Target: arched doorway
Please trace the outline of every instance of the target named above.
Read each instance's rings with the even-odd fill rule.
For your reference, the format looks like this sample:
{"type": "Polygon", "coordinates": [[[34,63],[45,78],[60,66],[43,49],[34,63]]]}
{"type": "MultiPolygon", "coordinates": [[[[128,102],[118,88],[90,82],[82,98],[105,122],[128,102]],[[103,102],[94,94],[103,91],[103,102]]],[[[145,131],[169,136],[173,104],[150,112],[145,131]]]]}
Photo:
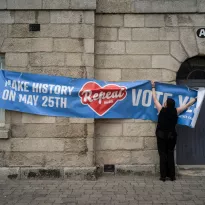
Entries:
{"type": "MultiPolygon", "coordinates": [[[[196,127],[193,129],[183,126],[177,126],[178,134],[178,138],[176,152],[176,161],[178,165],[205,165],[205,102],[204,100],[201,110],[200,114],[197,121],[196,127]]],[[[177,74],[177,84],[184,85],[194,88],[201,87],[205,87],[205,57],[197,56],[184,61],[181,66],[177,74]]]]}

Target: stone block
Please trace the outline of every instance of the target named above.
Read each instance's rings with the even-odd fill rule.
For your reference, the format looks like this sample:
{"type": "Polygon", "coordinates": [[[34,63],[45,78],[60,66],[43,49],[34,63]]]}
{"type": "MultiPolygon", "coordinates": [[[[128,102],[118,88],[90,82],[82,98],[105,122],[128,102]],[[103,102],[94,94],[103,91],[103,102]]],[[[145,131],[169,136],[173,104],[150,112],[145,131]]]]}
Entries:
{"type": "Polygon", "coordinates": [[[162,81],[167,82],[172,82],[176,80],[176,72],[170,71],[171,70],[162,69],[162,81]]]}
{"type": "Polygon", "coordinates": [[[35,11],[15,11],[15,23],[35,23],[35,11]]]}
{"type": "Polygon", "coordinates": [[[54,139],[48,138],[36,139],[38,138],[20,139],[15,138],[11,139],[11,150],[13,151],[30,152],[41,152],[49,151],[47,152],[58,151],[64,151],[64,147],[65,143],[63,139],[54,139]]]}
{"type": "Polygon", "coordinates": [[[21,179],[46,179],[59,178],[63,178],[63,171],[61,167],[61,169],[59,168],[48,168],[40,167],[42,168],[37,167],[39,168],[35,168],[31,167],[33,168],[21,168],[21,179]]]}
{"type": "MultiPolygon", "coordinates": [[[[2,38],[2,39],[6,37],[7,37],[7,25],[5,24],[1,24],[0,27],[1,27],[0,32],[0,38],[2,38]]],[[[2,45],[1,43],[0,45],[2,45]]],[[[3,41],[2,40],[2,42],[3,42],[3,41]]]]}
{"type": "Polygon", "coordinates": [[[97,165],[112,164],[119,164],[117,165],[124,164],[122,165],[130,164],[131,156],[131,152],[129,151],[97,151],[96,154],[96,163],[97,165]]]}
{"type": "Polygon", "coordinates": [[[64,150],[67,152],[71,152],[86,153],[88,150],[86,139],[87,138],[69,138],[71,139],[66,139],[65,141],[65,145],[64,150]]]}
{"type": "Polygon", "coordinates": [[[81,9],[86,10],[84,9],[95,10],[96,8],[96,0],[82,0],[84,1],[80,0],[70,0],[70,9],[81,9]]]}
{"type": "Polygon", "coordinates": [[[155,129],[156,127],[154,123],[124,123],[123,126],[123,136],[135,137],[138,136],[155,136],[155,129]]]}
{"type": "Polygon", "coordinates": [[[0,139],[6,139],[10,138],[11,134],[10,130],[9,129],[1,128],[0,131],[0,139]]]}
{"type": "Polygon", "coordinates": [[[119,32],[118,37],[119,35],[119,40],[131,40],[131,28],[119,28],[119,32]]]}
{"type": "Polygon", "coordinates": [[[145,137],[144,140],[145,140],[144,143],[145,149],[156,150],[157,150],[157,141],[156,137],[145,137]]]}
{"type": "Polygon", "coordinates": [[[144,164],[142,165],[150,164],[155,165],[153,164],[158,164],[159,160],[158,151],[156,150],[147,150],[145,151],[131,151],[131,163],[129,164],[140,164],[138,165],[144,164]]]}
{"type": "Polygon", "coordinates": [[[64,168],[64,177],[65,179],[74,180],[96,180],[96,167],[76,167],[74,168],[64,168]]]}
{"type": "Polygon", "coordinates": [[[6,66],[26,67],[28,64],[28,54],[26,53],[6,53],[6,58],[5,56],[6,62],[6,66]]]}
{"type": "Polygon", "coordinates": [[[83,41],[80,39],[64,39],[60,38],[62,39],[54,39],[54,51],[61,52],[83,52],[83,41]]]}
{"type": "Polygon", "coordinates": [[[7,1],[5,0],[1,0],[0,3],[0,9],[3,10],[7,8],[7,1]]]}
{"type": "Polygon", "coordinates": [[[83,12],[81,11],[51,11],[50,14],[50,22],[53,23],[59,23],[57,24],[64,23],[62,24],[69,23],[76,24],[84,22],[83,21],[83,12]]]}
{"type": "Polygon", "coordinates": [[[159,29],[157,28],[136,28],[132,30],[132,40],[159,40],[159,29]]]}
{"type": "Polygon", "coordinates": [[[151,14],[149,15],[145,15],[145,27],[164,27],[165,25],[165,19],[164,15],[160,14],[151,15],[151,14]]]}
{"type": "Polygon", "coordinates": [[[94,25],[84,24],[73,24],[71,25],[70,26],[70,36],[73,38],[94,38],[94,25]]]}
{"type": "Polygon", "coordinates": [[[180,14],[182,15],[178,15],[178,22],[179,26],[184,27],[182,26],[187,26],[191,27],[196,26],[194,27],[199,26],[204,26],[205,22],[205,15],[203,14],[188,14],[190,15],[180,14]]]}
{"type": "Polygon", "coordinates": [[[90,124],[87,124],[86,128],[87,126],[87,135],[85,136],[90,137],[92,137],[90,138],[94,137],[95,133],[95,127],[94,123],[90,124]]]}
{"type": "Polygon", "coordinates": [[[120,81],[121,79],[121,69],[96,69],[95,72],[95,78],[99,80],[108,81],[120,81]]]}
{"type": "Polygon", "coordinates": [[[84,48],[84,52],[87,53],[94,53],[94,46],[95,48],[94,42],[95,44],[94,39],[85,39],[83,40],[84,48]]]}
{"type": "Polygon", "coordinates": [[[34,10],[39,9],[37,10],[41,9],[42,1],[43,0],[34,0],[36,1],[32,0],[7,0],[7,9],[12,10],[28,10],[26,9],[34,10]]]}
{"type": "Polygon", "coordinates": [[[94,123],[94,119],[90,118],[92,119],[84,118],[70,118],[69,121],[70,123],[79,124],[93,123],[94,123]]]}
{"type": "Polygon", "coordinates": [[[8,67],[7,65],[6,69],[11,71],[22,72],[28,72],[28,67],[8,67]]]}
{"type": "Polygon", "coordinates": [[[115,174],[119,176],[129,175],[130,177],[130,175],[139,176],[149,176],[155,174],[155,166],[153,165],[116,165],[115,168],[115,174]]]}
{"type": "Polygon", "coordinates": [[[94,69],[95,71],[94,67],[92,67],[86,66],[86,78],[88,78],[93,79],[94,77],[94,69]]]}
{"type": "Polygon", "coordinates": [[[122,136],[122,125],[120,124],[109,123],[105,123],[97,122],[95,126],[96,136],[109,137],[113,137],[122,136]]]}
{"type": "Polygon", "coordinates": [[[11,11],[0,11],[0,23],[6,24],[10,24],[14,23],[14,13],[11,11]]]}
{"type": "Polygon", "coordinates": [[[45,24],[50,23],[50,12],[48,11],[40,11],[36,14],[37,16],[37,22],[40,24],[45,24]]]}
{"type": "Polygon", "coordinates": [[[162,68],[177,72],[178,71],[180,67],[180,63],[175,59],[172,56],[168,55],[157,55],[152,57],[152,68],[162,68]]]}
{"type": "Polygon", "coordinates": [[[101,28],[97,27],[95,33],[96,31],[96,40],[100,40],[113,41],[117,40],[117,38],[118,32],[116,28],[101,28]]]}
{"type": "Polygon", "coordinates": [[[194,35],[196,35],[193,29],[191,28],[180,28],[180,39],[181,43],[186,51],[186,53],[190,56],[188,57],[192,57],[198,55],[199,52],[198,51],[196,40],[196,36],[194,35]]]}
{"type": "Polygon", "coordinates": [[[51,10],[52,9],[58,10],[60,9],[65,10],[69,9],[70,0],[57,0],[59,1],[53,0],[41,0],[43,1],[42,8],[45,9],[51,10]]]}
{"type": "Polygon", "coordinates": [[[88,66],[93,67],[94,65],[94,54],[83,54],[82,58],[83,64],[84,66],[88,66]]]}
{"type": "Polygon", "coordinates": [[[171,49],[170,54],[180,62],[184,62],[188,57],[187,53],[185,51],[180,42],[176,41],[172,41],[174,42],[171,42],[171,49]]]}
{"type": "Polygon", "coordinates": [[[1,51],[4,52],[31,52],[31,39],[12,38],[8,38],[4,40],[1,51]]]}
{"type": "Polygon", "coordinates": [[[23,113],[22,118],[22,123],[28,124],[30,123],[34,123],[32,124],[36,123],[38,124],[41,123],[55,123],[55,117],[43,116],[29,114],[23,113]]]}
{"type": "Polygon", "coordinates": [[[118,55],[120,56],[114,55],[97,55],[95,61],[97,69],[98,68],[147,68],[151,67],[151,58],[150,56],[142,55],[135,56],[131,55],[118,55]]]}
{"type": "Polygon", "coordinates": [[[29,57],[30,58],[30,62],[29,60],[31,66],[64,66],[64,54],[62,53],[31,53],[29,57]]]}
{"type": "Polygon", "coordinates": [[[126,52],[129,54],[169,54],[169,42],[163,41],[152,41],[148,42],[144,41],[145,42],[141,41],[142,42],[126,42],[126,52]]]}
{"type": "Polygon", "coordinates": [[[146,69],[147,73],[147,77],[146,80],[151,80],[160,82],[161,80],[162,82],[162,69],[146,69]]]}
{"type": "MultiPolygon", "coordinates": [[[[0,153],[3,152],[4,152],[4,155],[6,151],[7,152],[11,150],[11,144],[10,140],[1,140],[0,147],[0,153]]],[[[1,131],[3,130],[0,130],[0,134],[1,136],[1,131]]],[[[4,138],[0,138],[1,139],[6,139],[4,138]]]]}
{"type": "Polygon", "coordinates": [[[95,22],[95,13],[92,11],[84,11],[84,23],[87,24],[94,24],[95,22]]]}
{"type": "Polygon", "coordinates": [[[205,11],[205,6],[204,8],[205,2],[205,0],[198,0],[197,2],[198,8],[197,6],[198,10],[197,8],[198,12],[204,13],[205,11]]]}
{"type": "Polygon", "coordinates": [[[15,179],[19,179],[20,177],[20,168],[16,167],[18,168],[11,168],[1,167],[0,170],[0,179],[2,180],[15,179]]]}
{"type": "Polygon", "coordinates": [[[172,27],[178,26],[178,19],[177,15],[173,15],[167,14],[165,16],[165,26],[172,27]]]}
{"type": "Polygon", "coordinates": [[[163,27],[165,28],[160,28],[159,33],[159,39],[162,40],[179,40],[179,29],[175,27],[163,27]]]}
{"type": "Polygon", "coordinates": [[[96,150],[140,150],[144,148],[144,138],[142,137],[97,137],[96,142],[96,150]]]}
{"type": "Polygon", "coordinates": [[[51,38],[35,38],[31,39],[31,48],[32,52],[51,52],[53,49],[53,39],[51,38]]]}
{"type": "Polygon", "coordinates": [[[77,54],[69,53],[68,55],[67,53],[66,60],[66,65],[69,66],[83,66],[83,63],[82,54],[77,54]]]}
{"type": "Polygon", "coordinates": [[[124,81],[128,81],[143,80],[147,80],[147,70],[145,69],[122,69],[122,80],[124,81]]]}
{"type": "Polygon", "coordinates": [[[96,54],[124,54],[125,52],[125,43],[123,42],[96,42],[96,54]]]}
{"type": "Polygon", "coordinates": [[[62,124],[55,125],[57,124],[26,124],[22,125],[20,124],[12,125],[12,137],[15,138],[22,138],[26,137],[33,138],[69,138],[82,137],[86,136],[86,132],[87,130],[85,125],[83,124],[74,124],[68,125],[64,123],[64,124],[60,125],[62,124]]]}
{"type": "Polygon", "coordinates": [[[130,14],[125,14],[124,17],[124,27],[144,27],[144,15],[130,14]]]}
{"type": "Polygon", "coordinates": [[[123,15],[119,15],[115,14],[114,15],[110,14],[107,14],[103,15],[97,15],[96,18],[96,26],[105,27],[122,27],[123,25],[123,15]]]}

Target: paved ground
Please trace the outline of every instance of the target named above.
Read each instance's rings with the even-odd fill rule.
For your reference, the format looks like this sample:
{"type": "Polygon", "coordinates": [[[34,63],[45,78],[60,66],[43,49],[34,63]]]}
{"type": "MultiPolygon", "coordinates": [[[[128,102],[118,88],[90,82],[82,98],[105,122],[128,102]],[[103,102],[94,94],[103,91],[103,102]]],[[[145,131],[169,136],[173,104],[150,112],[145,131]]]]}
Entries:
{"type": "Polygon", "coordinates": [[[101,204],[110,205],[114,204],[125,205],[132,205],[143,204],[147,205],[152,204],[177,204],[181,205],[188,204],[205,204],[205,177],[195,178],[187,178],[179,179],[175,182],[168,181],[164,183],[157,180],[157,178],[125,177],[105,177],[99,179],[96,181],[78,181],[56,180],[18,180],[0,181],[0,205],[55,205],[62,204],[60,205],[89,204],[101,204]]]}

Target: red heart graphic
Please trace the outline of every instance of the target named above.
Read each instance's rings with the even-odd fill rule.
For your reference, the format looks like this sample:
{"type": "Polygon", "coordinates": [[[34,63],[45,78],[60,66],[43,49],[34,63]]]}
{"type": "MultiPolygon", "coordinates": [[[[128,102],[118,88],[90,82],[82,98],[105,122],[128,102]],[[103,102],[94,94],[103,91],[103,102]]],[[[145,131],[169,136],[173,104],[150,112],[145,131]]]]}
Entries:
{"type": "Polygon", "coordinates": [[[127,94],[127,88],[123,86],[119,86],[114,84],[109,84],[102,87],[95,82],[87,82],[82,88],[79,93],[79,95],[81,99],[81,103],[85,105],[87,105],[95,112],[100,116],[104,115],[107,112],[119,101],[124,100],[127,94]]]}

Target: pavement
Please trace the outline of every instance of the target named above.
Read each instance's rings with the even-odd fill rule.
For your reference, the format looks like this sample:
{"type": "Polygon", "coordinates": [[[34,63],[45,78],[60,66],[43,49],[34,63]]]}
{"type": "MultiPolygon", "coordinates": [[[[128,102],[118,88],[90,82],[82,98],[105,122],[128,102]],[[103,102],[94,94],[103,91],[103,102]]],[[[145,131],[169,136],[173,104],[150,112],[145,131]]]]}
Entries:
{"type": "Polygon", "coordinates": [[[147,205],[152,204],[157,205],[161,204],[194,205],[205,205],[205,177],[187,177],[179,178],[174,182],[169,181],[163,182],[159,181],[157,177],[122,177],[108,176],[100,178],[96,181],[71,181],[59,179],[51,180],[0,180],[0,205],[86,205],[90,204],[119,205],[135,205],[142,204],[147,205]]]}

